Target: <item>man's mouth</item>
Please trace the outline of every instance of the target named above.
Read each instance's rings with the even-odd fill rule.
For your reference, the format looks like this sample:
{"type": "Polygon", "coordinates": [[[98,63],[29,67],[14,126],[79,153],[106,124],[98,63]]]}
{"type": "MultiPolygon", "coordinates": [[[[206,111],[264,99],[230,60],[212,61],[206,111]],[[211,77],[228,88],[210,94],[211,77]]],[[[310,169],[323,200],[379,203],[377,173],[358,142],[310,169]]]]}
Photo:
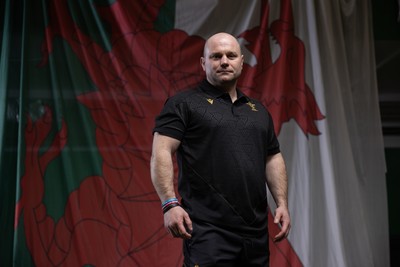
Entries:
{"type": "Polygon", "coordinates": [[[229,74],[233,72],[232,71],[224,70],[219,70],[221,71],[217,71],[217,73],[225,74],[229,74]]]}

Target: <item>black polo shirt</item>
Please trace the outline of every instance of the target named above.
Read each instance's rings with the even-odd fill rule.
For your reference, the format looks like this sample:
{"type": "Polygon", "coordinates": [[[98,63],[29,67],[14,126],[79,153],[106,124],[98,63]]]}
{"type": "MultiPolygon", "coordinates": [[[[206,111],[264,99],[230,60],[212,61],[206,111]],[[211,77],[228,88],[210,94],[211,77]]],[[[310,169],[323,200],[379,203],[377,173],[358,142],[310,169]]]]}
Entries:
{"type": "Polygon", "coordinates": [[[247,234],[256,234],[260,231],[265,231],[267,226],[267,208],[265,168],[267,156],[280,152],[278,140],[275,135],[271,116],[261,103],[246,96],[238,90],[238,99],[232,104],[229,94],[217,89],[205,80],[197,88],[182,92],[168,99],[161,113],[156,119],[154,131],[181,141],[177,154],[179,170],[178,189],[182,200],[182,204],[189,214],[192,220],[204,221],[247,234]]]}

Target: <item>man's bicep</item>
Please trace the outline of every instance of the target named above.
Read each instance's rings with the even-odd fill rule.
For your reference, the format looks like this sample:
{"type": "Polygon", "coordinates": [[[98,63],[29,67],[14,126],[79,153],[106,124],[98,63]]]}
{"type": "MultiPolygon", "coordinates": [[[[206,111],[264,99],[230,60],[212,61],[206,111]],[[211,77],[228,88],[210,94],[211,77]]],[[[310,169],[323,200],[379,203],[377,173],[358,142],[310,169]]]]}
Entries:
{"type": "Polygon", "coordinates": [[[272,155],[268,155],[267,157],[266,164],[267,169],[269,167],[274,167],[276,165],[284,164],[283,157],[281,152],[279,152],[272,155]]]}
{"type": "Polygon", "coordinates": [[[170,137],[166,135],[161,134],[157,132],[154,132],[153,141],[153,152],[160,151],[158,150],[169,151],[171,154],[175,153],[181,143],[180,140],[170,137]]]}

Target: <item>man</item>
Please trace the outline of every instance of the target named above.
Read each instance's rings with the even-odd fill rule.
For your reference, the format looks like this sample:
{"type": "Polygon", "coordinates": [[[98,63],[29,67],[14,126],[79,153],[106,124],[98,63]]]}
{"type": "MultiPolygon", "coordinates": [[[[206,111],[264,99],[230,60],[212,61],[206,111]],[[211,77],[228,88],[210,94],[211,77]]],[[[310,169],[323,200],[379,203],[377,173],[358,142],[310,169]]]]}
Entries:
{"type": "Polygon", "coordinates": [[[281,224],[281,230],[273,239],[278,241],[286,237],[290,229],[290,220],[287,201],[287,179],[285,166],[274,131],[272,120],[266,109],[257,101],[246,96],[236,87],[244,62],[239,43],[234,37],[226,33],[218,33],[206,40],[203,57],[199,60],[207,78],[197,88],[180,93],[168,99],[161,113],[157,118],[154,130],[153,148],[151,162],[151,175],[153,184],[161,200],[165,226],[172,236],[184,239],[184,266],[268,266],[269,259],[267,221],[267,204],[266,183],[277,205],[273,222],[281,224]],[[179,171],[179,179],[178,190],[181,197],[181,203],[176,197],[173,182],[174,173],[172,157],[177,152],[179,171]]]}

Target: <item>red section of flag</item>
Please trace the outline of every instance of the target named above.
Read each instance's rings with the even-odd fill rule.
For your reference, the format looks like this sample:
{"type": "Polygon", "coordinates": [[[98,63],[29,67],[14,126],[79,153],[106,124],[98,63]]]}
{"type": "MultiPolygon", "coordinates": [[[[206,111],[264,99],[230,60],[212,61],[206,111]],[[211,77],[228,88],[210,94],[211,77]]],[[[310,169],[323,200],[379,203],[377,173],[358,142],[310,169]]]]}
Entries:
{"type": "Polygon", "coordinates": [[[240,35],[249,43],[246,47],[257,57],[257,64],[253,67],[246,65],[244,67],[245,75],[243,75],[240,85],[246,89],[245,92],[261,101],[267,107],[273,118],[276,132],[278,135],[284,122],[294,119],[306,136],[309,134],[318,135],[320,133],[314,121],[324,119],[324,117],[319,108],[312,91],[305,81],[305,50],[304,43],[295,35],[291,1],[289,0],[281,0],[281,5],[280,18],[268,25],[269,19],[269,6],[268,1],[263,1],[260,26],[247,31],[240,35]],[[280,49],[280,53],[275,62],[272,62],[270,42],[270,37],[275,40],[280,49]]]}
{"type": "Polygon", "coordinates": [[[290,243],[288,239],[284,239],[279,242],[274,242],[273,237],[277,235],[280,230],[279,226],[273,222],[273,217],[270,211],[268,217],[269,237],[270,259],[270,267],[304,267],[300,260],[290,243]]]}
{"type": "MultiPolygon", "coordinates": [[[[63,127],[58,138],[62,144],[43,154],[39,153],[42,140],[48,139],[48,129],[52,122],[51,112],[47,108],[43,118],[34,123],[29,121],[25,133],[27,140],[26,172],[21,183],[23,187],[21,200],[18,204],[17,211],[24,216],[24,226],[28,248],[37,266],[75,266],[89,264],[100,266],[150,266],[181,266],[181,242],[166,235],[162,223],[162,215],[158,199],[150,182],[149,163],[154,118],[158,113],[167,97],[200,81],[204,76],[199,63],[199,58],[192,55],[201,55],[204,42],[200,37],[190,36],[178,29],[162,34],[151,28],[164,1],[134,1],[120,0],[108,7],[99,8],[99,13],[104,20],[108,21],[112,31],[111,37],[112,49],[106,52],[76,25],[69,11],[67,0],[51,0],[49,6],[50,22],[46,30],[46,39],[42,47],[43,57],[42,66],[47,63],[49,54],[53,51],[53,41],[56,36],[61,37],[70,46],[97,88],[97,91],[76,96],[77,101],[87,107],[96,126],[96,143],[103,161],[102,176],[87,176],[79,187],[69,196],[63,217],[56,223],[47,215],[43,200],[43,178],[48,162],[57,157],[67,140],[65,135],[67,124],[63,127]],[[40,186],[24,186],[33,183],[40,186]]],[[[283,124],[293,117],[305,134],[319,134],[314,121],[323,118],[310,89],[304,81],[304,44],[294,35],[290,1],[282,0],[281,17],[272,24],[270,32],[268,26],[269,6],[264,0],[260,26],[242,34],[249,44],[248,48],[257,58],[258,64],[253,67],[246,65],[241,83],[246,93],[260,99],[268,108],[274,118],[277,133],[283,124]],[[268,37],[271,32],[281,47],[281,54],[276,62],[272,62],[268,37]]],[[[302,266],[288,241],[271,244],[271,266],[302,266]]],[[[270,224],[271,236],[275,235],[278,226],[270,224]]]]}

